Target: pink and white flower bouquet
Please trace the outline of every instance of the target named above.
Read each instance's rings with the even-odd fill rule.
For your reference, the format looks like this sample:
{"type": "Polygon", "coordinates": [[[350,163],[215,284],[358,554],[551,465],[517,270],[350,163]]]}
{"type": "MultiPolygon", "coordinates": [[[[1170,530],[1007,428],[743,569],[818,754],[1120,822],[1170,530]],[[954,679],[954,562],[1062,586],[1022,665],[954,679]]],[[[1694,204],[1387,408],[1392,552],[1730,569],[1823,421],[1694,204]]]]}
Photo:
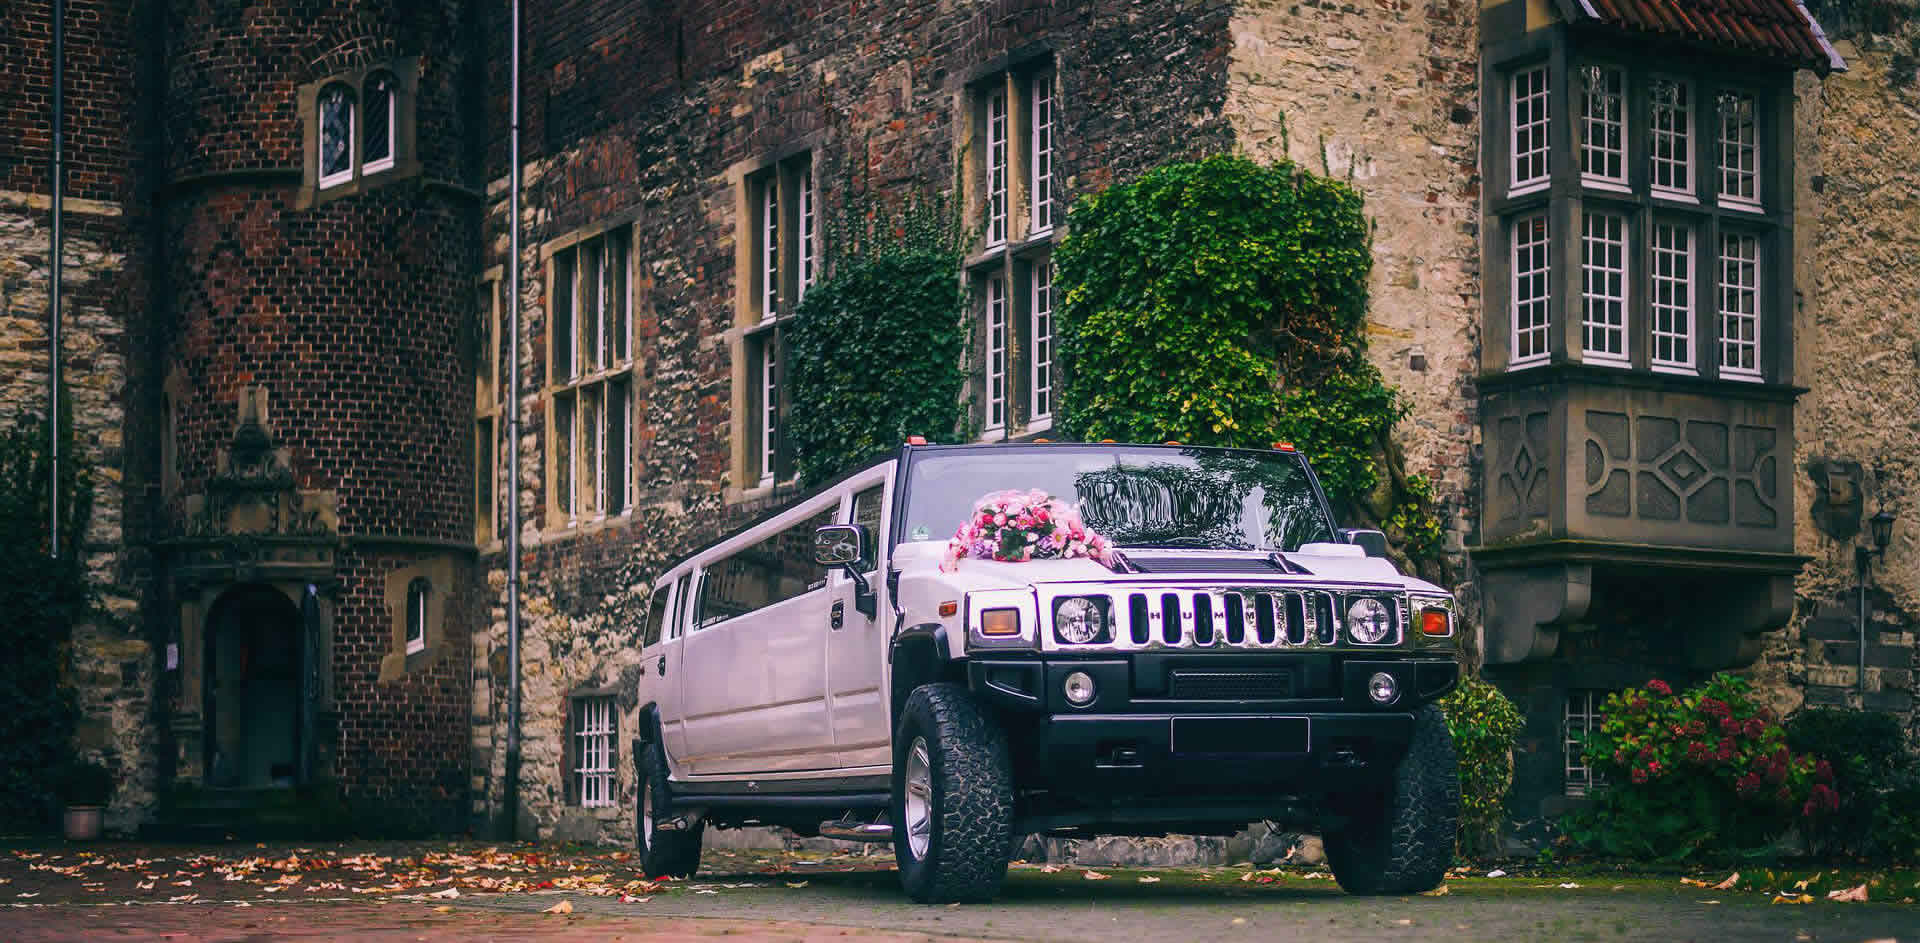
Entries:
{"type": "Polygon", "coordinates": [[[961,558],[989,559],[1004,562],[1025,562],[1036,559],[1088,558],[1111,566],[1112,547],[1106,538],[1087,529],[1075,507],[1040,490],[1005,490],[988,494],[975,503],[972,514],[950,540],[942,569],[952,571],[961,558]]]}

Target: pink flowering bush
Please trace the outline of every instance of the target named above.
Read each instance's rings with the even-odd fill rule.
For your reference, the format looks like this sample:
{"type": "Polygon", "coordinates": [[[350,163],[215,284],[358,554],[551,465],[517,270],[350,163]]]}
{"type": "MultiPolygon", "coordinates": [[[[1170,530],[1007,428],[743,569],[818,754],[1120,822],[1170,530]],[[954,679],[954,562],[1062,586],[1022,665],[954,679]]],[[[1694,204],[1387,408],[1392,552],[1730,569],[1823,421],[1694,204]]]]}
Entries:
{"type": "Polygon", "coordinates": [[[1036,559],[1088,558],[1110,565],[1112,549],[1107,539],[1087,529],[1075,508],[1040,490],[1023,491],[1009,490],[990,493],[975,503],[972,513],[949,542],[943,569],[952,570],[962,558],[988,559],[1005,562],[1024,562],[1036,559]]]}
{"type": "Polygon", "coordinates": [[[1586,740],[1586,763],[1605,784],[1595,795],[1595,805],[1572,819],[1570,835],[1610,853],[1669,859],[1685,858],[1697,852],[1730,851],[1765,846],[1797,820],[1814,820],[1830,814],[1840,805],[1828,764],[1788,749],[1785,728],[1773,713],[1753,698],[1749,681],[1722,673],[1699,686],[1678,694],[1661,679],[1610,696],[1603,705],[1601,725],[1586,740]]]}

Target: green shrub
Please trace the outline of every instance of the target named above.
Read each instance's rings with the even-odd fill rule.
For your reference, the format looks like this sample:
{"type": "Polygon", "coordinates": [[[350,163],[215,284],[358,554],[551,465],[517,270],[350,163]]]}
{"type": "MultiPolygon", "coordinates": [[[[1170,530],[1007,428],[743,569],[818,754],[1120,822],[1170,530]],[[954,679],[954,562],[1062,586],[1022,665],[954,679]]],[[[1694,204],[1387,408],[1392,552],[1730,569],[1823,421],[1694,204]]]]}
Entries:
{"type": "MultiPolygon", "coordinates": [[[[81,540],[90,517],[92,489],[89,473],[78,460],[65,461],[60,486],[64,538],[59,558],[51,556],[48,524],[52,474],[46,420],[27,415],[0,433],[0,575],[0,637],[5,639],[6,656],[0,659],[0,818],[10,829],[51,827],[58,807],[58,780],[69,759],[76,715],[72,691],[64,682],[73,625],[90,614],[92,604],[81,540]]],[[[62,454],[74,456],[76,451],[67,445],[62,454]]]]}
{"type": "Polygon", "coordinates": [[[1807,833],[1815,852],[1910,859],[1920,848],[1920,820],[1914,820],[1913,795],[1895,798],[1895,791],[1920,790],[1920,776],[1900,723],[1890,714],[1826,708],[1799,711],[1785,725],[1789,748],[1808,754],[1830,767],[1840,800],[1837,812],[1813,824],[1807,833]]]}
{"type": "Polygon", "coordinates": [[[1514,767],[1512,748],[1525,720],[1514,704],[1494,685],[1477,678],[1466,678],[1440,702],[1454,740],[1460,766],[1461,810],[1458,846],[1464,854],[1480,853],[1491,847],[1505,818],[1505,801],[1513,781],[1514,767]]]}
{"type": "Polygon", "coordinates": [[[962,357],[967,335],[963,318],[964,298],[955,277],[960,259],[957,240],[942,206],[912,207],[893,218],[880,214],[830,226],[828,244],[831,274],[808,290],[784,336],[790,403],[784,431],[803,484],[821,483],[918,433],[936,440],[954,435],[961,422],[962,357]]]}
{"type": "MultiPolygon", "coordinates": [[[[1364,355],[1371,232],[1360,194],[1348,182],[1315,175],[1287,162],[1264,166],[1241,157],[1222,156],[1164,166],[1073,203],[1068,235],[1055,252],[1060,380],[1055,422],[1067,438],[1263,448],[1285,440],[1309,456],[1340,517],[1386,530],[1409,562],[1440,557],[1440,528],[1429,483],[1401,471],[1390,433],[1409,407],[1364,355]]],[[[1437,567],[1422,574],[1445,581],[1437,567]]]]}
{"type": "Polygon", "coordinates": [[[98,763],[72,759],[61,770],[55,788],[56,795],[67,805],[104,805],[109,802],[116,785],[114,773],[106,767],[98,763]]]}
{"type": "Polygon", "coordinates": [[[1278,438],[1283,386],[1312,386],[1358,361],[1363,335],[1371,238],[1360,195],[1350,185],[1304,172],[1288,162],[1265,167],[1242,157],[1221,157],[1164,166],[1073,203],[1069,234],[1055,254],[1062,310],[1057,331],[1062,383],[1057,421],[1073,437],[1151,442],[1171,439],[1201,445],[1265,447],[1278,438]]]}
{"type": "Polygon", "coordinates": [[[1680,695],[1660,680],[1607,697],[1600,726],[1586,741],[1586,763],[1605,784],[1596,791],[1594,805],[1570,817],[1566,826],[1575,841],[1606,853],[1645,859],[1680,860],[1697,855],[1758,850],[1778,837],[1797,820],[1815,821],[1837,810],[1839,798],[1826,765],[1788,748],[1784,726],[1753,697],[1749,681],[1724,673],[1680,695]]]}

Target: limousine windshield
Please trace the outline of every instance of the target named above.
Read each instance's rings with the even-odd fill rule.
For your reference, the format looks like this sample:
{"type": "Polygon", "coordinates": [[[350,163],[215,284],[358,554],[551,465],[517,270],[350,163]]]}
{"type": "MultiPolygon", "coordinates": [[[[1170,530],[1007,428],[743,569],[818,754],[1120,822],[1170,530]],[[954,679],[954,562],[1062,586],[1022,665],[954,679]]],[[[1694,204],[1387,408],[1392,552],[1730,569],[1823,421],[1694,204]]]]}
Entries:
{"type": "Polygon", "coordinates": [[[1295,551],[1304,543],[1334,541],[1334,524],[1300,457],[1296,453],[1204,448],[1073,445],[1042,445],[920,452],[911,459],[902,540],[946,541],[969,515],[976,500],[993,491],[1039,489],[1075,504],[1089,527],[1123,547],[1295,551]]]}

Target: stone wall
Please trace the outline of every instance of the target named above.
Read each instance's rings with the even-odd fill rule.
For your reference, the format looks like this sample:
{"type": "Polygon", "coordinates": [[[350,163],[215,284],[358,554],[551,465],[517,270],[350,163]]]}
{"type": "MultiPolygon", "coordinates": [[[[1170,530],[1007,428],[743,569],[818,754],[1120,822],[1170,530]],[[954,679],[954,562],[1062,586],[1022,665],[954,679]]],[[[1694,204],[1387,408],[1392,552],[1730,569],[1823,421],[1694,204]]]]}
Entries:
{"type": "MultiPolygon", "coordinates": [[[[965,81],[1005,64],[1007,55],[1050,49],[1061,89],[1058,161],[1069,198],[1169,160],[1225,151],[1231,138],[1224,116],[1230,3],[1161,2],[906,4],[884,7],[813,2],[636,4],[602,0],[552,12],[531,6],[524,208],[521,483],[524,547],[522,833],[631,841],[634,636],[651,578],[669,558],[784,495],[758,495],[752,505],[729,504],[733,367],[726,332],[735,324],[735,186],[728,169],[804,141],[811,149],[825,220],[846,203],[850,186],[883,202],[952,192],[956,173],[956,100],[965,81]],[[621,213],[634,217],[638,500],[627,518],[571,529],[545,528],[545,422],[541,402],[547,330],[541,244],[621,213]],[[612,811],[568,807],[563,768],[568,693],[612,688],[622,692],[617,796],[612,811]]],[[[493,623],[475,643],[474,725],[476,816],[497,816],[504,762],[505,601],[495,598],[493,623]]],[[[506,257],[504,152],[492,150],[485,265],[506,257]]],[[[492,553],[488,585],[500,590],[504,561],[492,553]]]]}
{"type": "Polygon", "coordinates": [[[1859,704],[1856,547],[1870,545],[1864,519],[1885,508],[1898,516],[1890,548],[1871,565],[1865,707],[1902,713],[1915,724],[1916,631],[1920,631],[1920,314],[1920,134],[1920,84],[1915,75],[1920,35],[1910,0],[1881,3],[1827,3],[1817,12],[1851,69],[1819,81],[1804,73],[1798,81],[1798,278],[1803,295],[1796,319],[1797,383],[1810,389],[1798,402],[1796,467],[1797,551],[1811,557],[1795,588],[1800,602],[1794,623],[1771,641],[1758,670],[1779,706],[1859,704]]]}
{"type": "MultiPolygon", "coordinates": [[[[134,44],[141,23],[131,5],[97,0],[73,0],[67,4],[62,369],[78,452],[95,471],[93,518],[84,540],[103,609],[100,618],[76,628],[73,669],[82,716],[74,747],[81,757],[100,760],[117,771],[120,785],[107,817],[108,828],[125,829],[140,821],[152,807],[155,759],[151,710],[158,652],[148,638],[139,610],[149,584],[144,555],[132,544],[145,535],[138,499],[144,479],[136,454],[144,443],[135,412],[141,368],[133,354],[141,334],[146,248],[137,237],[147,217],[133,196],[140,175],[139,142],[144,122],[135,80],[144,58],[134,44]]],[[[18,0],[0,13],[0,139],[0,422],[46,411],[48,388],[52,97],[51,4],[43,0],[18,0]]]]}
{"type": "Polygon", "coordinates": [[[1389,383],[1405,393],[1413,409],[1395,432],[1410,471],[1432,479],[1447,527],[1446,547],[1455,574],[1464,574],[1464,548],[1476,525],[1473,503],[1477,429],[1473,380],[1478,371],[1479,213],[1477,6],[1461,0],[1382,5],[1252,0],[1236,6],[1227,111],[1240,149],[1259,160],[1289,159],[1308,171],[1347,178],[1363,193],[1375,231],[1368,317],[1369,355],[1389,383]]]}

